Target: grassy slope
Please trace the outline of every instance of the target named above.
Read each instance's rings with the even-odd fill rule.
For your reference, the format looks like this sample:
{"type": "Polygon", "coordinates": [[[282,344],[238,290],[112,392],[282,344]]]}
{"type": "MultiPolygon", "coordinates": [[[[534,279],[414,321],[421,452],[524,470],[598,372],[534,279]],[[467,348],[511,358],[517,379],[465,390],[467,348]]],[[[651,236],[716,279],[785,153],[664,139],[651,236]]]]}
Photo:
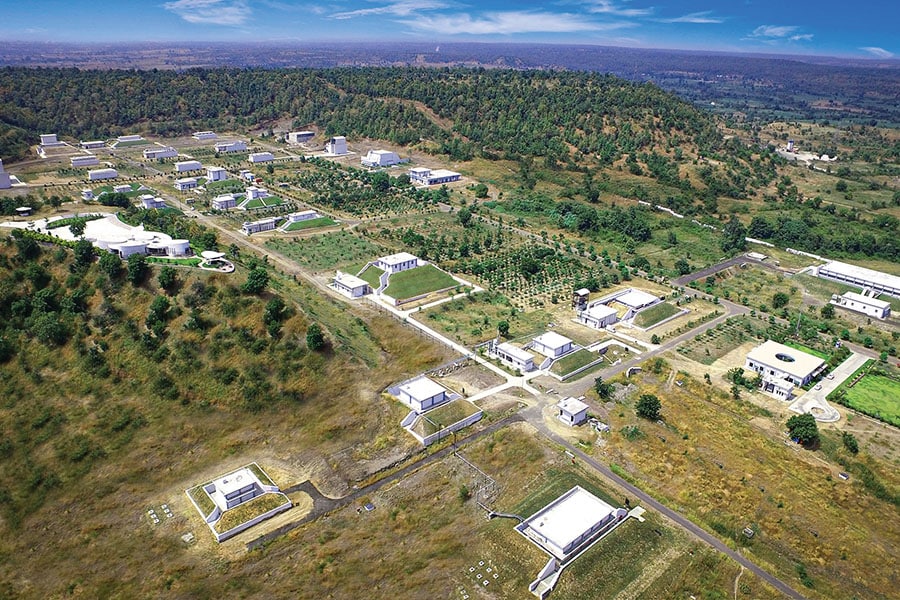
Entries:
{"type": "Polygon", "coordinates": [[[458,285],[456,281],[446,273],[429,264],[391,275],[388,286],[383,293],[398,299],[403,299],[458,285]]]}

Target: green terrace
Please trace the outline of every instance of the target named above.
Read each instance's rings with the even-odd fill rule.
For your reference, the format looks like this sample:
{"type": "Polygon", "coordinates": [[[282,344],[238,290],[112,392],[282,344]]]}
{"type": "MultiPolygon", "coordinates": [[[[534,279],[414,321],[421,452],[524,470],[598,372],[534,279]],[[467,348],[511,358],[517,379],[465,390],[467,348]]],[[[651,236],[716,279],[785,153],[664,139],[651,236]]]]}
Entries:
{"type": "Polygon", "coordinates": [[[428,264],[391,275],[388,287],[383,291],[387,295],[397,299],[403,299],[421,295],[456,286],[460,284],[449,275],[432,264],[428,264]]]}
{"type": "Polygon", "coordinates": [[[334,220],[326,216],[318,217],[318,218],[295,222],[285,227],[284,231],[295,231],[316,228],[333,226],[338,224],[334,220]]]}

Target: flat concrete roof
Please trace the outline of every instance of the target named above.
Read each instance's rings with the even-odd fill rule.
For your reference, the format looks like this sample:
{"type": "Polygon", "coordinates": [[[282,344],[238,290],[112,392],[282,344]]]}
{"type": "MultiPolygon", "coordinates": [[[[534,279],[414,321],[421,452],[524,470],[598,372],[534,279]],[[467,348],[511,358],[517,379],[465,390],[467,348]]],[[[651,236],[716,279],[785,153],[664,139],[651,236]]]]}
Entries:
{"type": "Polygon", "coordinates": [[[859,293],[849,291],[842,294],[842,297],[858,302],[882,309],[890,307],[890,302],[863,295],[859,293]]]}
{"type": "Polygon", "coordinates": [[[584,312],[590,317],[598,319],[602,319],[615,314],[618,312],[615,308],[602,304],[597,304],[590,307],[584,312]]]}
{"type": "Polygon", "coordinates": [[[833,261],[819,267],[819,272],[832,273],[849,278],[872,282],[874,284],[895,289],[900,289],[900,277],[886,273],[850,264],[837,261],[833,261]]]}
{"type": "Polygon", "coordinates": [[[652,294],[633,288],[620,296],[616,297],[615,300],[632,308],[640,308],[659,301],[658,297],[652,294]]]}
{"type": "Polygon", "coordinates": [[[569,414],[575,414],[580,412],[589,408],[587,404],[573,397],[566,397],[558,402],[557,407],[569,414]]]}
{"type": "Polygon", "coordinates": [[[368,285],[368,282],[356,276],[341,271],[337,271],[334,280],[350,288],[359,288],[368,285]]]}
{"type": "Polygon", "coordinates": [[[572,340],[555,332],[550,331],[534,338],[535,342],[544,346],[555,349],[561,348],[568,344],[572,344],[572,340]]]}
{"type": "Polygon", "coordinates": [[[460,176],[460,173],[444,169],[437,169],[430,172],[432,173],[429,175],[434,178],[442,177],[455,176],[460,176]]]}
{"type": "Polygon", "coordinates": [[[772,340],[768,340],[748,353],[747,359],[776,368],[800,379],[804,379],[825,363],[822,359],[772,340]],[[794,360],[784,360],[788,358],[794,360]]]}
{"type": "Polygon", "coordinates": [[[413,260],[418,260],[418,257],[410,253],[405,252],[398,253],[386,256],[380,258],[379,261],[389,265],[399,264],[400,263],[413,260]]]}
{"type": "Polygon", "coordinates": [[[225,252],[220,252],[205,250],[201,252],[201,258],[208,260],[212,260],[221,259],[225,257],[225,252]]]}
{"type": "Polygon", "coordinates": [[[446,388],[428,378],[423,376],[415,379],[399,387],[399,389],[404,392],[412,398],[419,401],[427,399],[446,391],[446,388]]]}
{"type": "Polygon", "coordinates": [[[545,548],[560,559],[564,557],[560,551],[613,513],[616,509],[579,486],[576,486],[524,521],[528,527],[553,545],[545,548]]]}
{"type": "Polygon", "coordinates": [[[497,345],[497,349],[521,361],[526,362],[535,358],[529,352],[510,343],[505,342],[497,345]]]}
{"type": "Polygon", "coordinates": [[[255,475],[247,468],[242,468],[213,481],[216,487],[216,491],[221,493],[224,496],[232,492],[254,483],[258,484],[259,482],[255,475]]]}

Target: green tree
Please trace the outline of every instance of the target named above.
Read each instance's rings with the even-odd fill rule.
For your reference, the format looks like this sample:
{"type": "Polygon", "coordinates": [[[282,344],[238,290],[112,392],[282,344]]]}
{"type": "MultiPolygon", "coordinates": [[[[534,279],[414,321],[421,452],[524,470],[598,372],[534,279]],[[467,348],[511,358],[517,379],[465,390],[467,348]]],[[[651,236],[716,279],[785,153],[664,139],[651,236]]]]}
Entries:
{"type": "Polygon", "coordinates": [[[131,254],[127,260],[127,278],[130,283],[135,286],[139,286],[146,280],[150,270],[144,255],[140,254],[131,254]]]}
{"type": "Polygon", "coordinates": [[[509,321],[503,320],[498,323],[497,329],[498,327],[498,334],[503,337],[507,337],[509,334],[510,326],[509,321]]]}
{"type": "Polygon", "coordinates": [[[650,420],[656,420],[660,418],[661,403],[657,396],[650,394],[642,394],[639,399],[636,405],[636,412],[638,416],[650,420]]]}
{"type": "Polygon", "coordinates": [[[260,295],[265,290],[268,284],[269,276],[265,268],[257,266],[252,269],[251,270],[246,281],[241,288],[244,293],[260,295]]]}
{"type": "Polygon", "coordinates": [[[776,292],[773,296],[772,301],[772,305],[773,309],[776,309],[784,307],[789,303],[790,297],[784,292],[776,292]]]}
{"type": "Polygon", "coordinates": [[[829,319],[829,320],[834,318],[835,314],[834,306],[829,303],[822,306],[820,312],[821,316],[825,319],[829,319]]]}
{"type": "Polygon", "coordinates": [[[810,414],[807,413],[799,415],[794,415],[787,420],[787,427],[791,438],[795,439],[805,447],[815,447],[819,441],[819,433],[815,418],[810,414]]]}
{"type": "Polygon", "coordinates": [[[323,349],[326,345],[327,341],[321,327],[315,322],[310,324],[307,330],[306,339],[307,347],[312,351],[317,351],[323,349]]]}
{"type": "Polygon", "coordinates": [[[473,213],[468,207],[463,207],[459,212],[457,216],[458,223],[464,227],[468,227],[472,220],[473,213]]]}
{"type": "Polygon", "coordinates": [[[74,251],[75,265],[81,268],[88,267],[93,262],[95,255],[94,247],[90,241],[81,239],[74,245],[74,251]]]}
{"type": "Polygon", "coordinates": [[[736,216],[732,215],[730,219],[723,228],[723,237],[721,243],[721,247],[723,251],[730,254],[735,252],[742,251],[746,248],[746,228],[736,216]]]}
{"type": "Polygon", "coordinates": [[[110,252],[102,252],[99,261],[99,268],[104,273],[112,280],[118,279],[122,271],[122,262],[118,255],[110,252]]]}
{"type": "Polygon", "coordinates": [[[77,219],[69,225],[69,229],[73,236],[77,237],[81,237],[84,233],[86,226],[86,222],[82,219],[77,219]]]}
{"type": "Polygon", "coordinates": [[[482,183],[478,183],[474,188],[475,197],[480,199],[487,198],[489,191],[488,187],[482,183]]]}
{"type": "Polygon", "coordinates": [[[691,271],[691,267],[689,263],[684,257],[677,259],[674,266],[679,275],[688,275],[691,271]]]}
{"type": "Polygon", "coordinates": [[[842,441],[845,448],[853,454],[857,454],[859,451],[859,446],[857,440],[853,434],[846,431],[842,433],[842,441]]]}
{"type": "Polygon", "coordinates": [[[609,399],[612,395],[614,388],[613,384],[604,381],[602,377],[598,376],[594,382],[594,389],[598,395],[602,399],[609,399]]]}
{"type": "Polygon", "coordinates": [[[158,283],[160,287],[170,293],[177,287],[178,281],[176,270],[170,266],[163,266],[157,278],[158,283]]]}
{"type": "Polygon", "coordinates": [[[651,341],[650,339],[651,344],[657,344],[657,345],[661,343],[661,339],[660,338],[657,334],[653,334],[651,337],[651,341]]]}

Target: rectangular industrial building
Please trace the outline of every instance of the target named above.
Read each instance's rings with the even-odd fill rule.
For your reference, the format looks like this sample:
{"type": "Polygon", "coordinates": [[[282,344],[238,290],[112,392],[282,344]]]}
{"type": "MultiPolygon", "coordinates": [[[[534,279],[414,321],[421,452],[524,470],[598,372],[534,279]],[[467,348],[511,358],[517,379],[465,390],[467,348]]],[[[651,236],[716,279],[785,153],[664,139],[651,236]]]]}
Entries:
{"type": "Polygon", "coordinates": [[[103,169],[92,170],[88,172],[89,180],[98,180],[113,179],[119,176],[116,170],[112,168],[107,168],[103,169]]]}
{"type": "Polygon", "coordinates": [[[596,329],[601,329],[615,324],[618,320],[618,311],[614,308],[602,303],[597,303],[580,312],[577,316],[578,320],[586,325],[596,329]]]}
{"type": "Polygon", "coordinates": [[[796,386],[803,386],[809,383],[825,369],[826,365],[824,360],[772,340],[768,340],[748,353],[744,367],[758,373],[764,380],[785,380],[796,386]]]}
{"type": "Polygon", "coordinates": [[[869,289],[900,298],[900,277],[866,268],[837,261],[833,261],[819,267],[816,274],[820,277],[869,289]]]}
{"type": "Polygon", "coordinates": [[[190,160],[186,161],[174,162],[175,172],[179,173],[195,171],[202,170],[202,165],[200,161],[194,160],[190,160]]]}
{"type": "Polygon", "coordinates": [[[532,349],[541,354],[549,358],[557,358],[573,350],[573,343],[571,339],[551,331],[534,338],[532,344],[532,349]]]}
{"type": "Polygon", "coordinates": [[[891,307],[890,302],[878,299],[865,294],[848,291],[841,295],[833,294],[830,302],[831,304],[864,314],[870,317],[874,317],[880,319],[885,319],[889,317],[891,313],[891,307]]]}
{"type": "Polygon", "coordinates": [[[315,136],[315,133],[311,131],[300,131],[296,132],[289,132],[286,136],[286,141],[290,144],[301,144],[307,142],[315,136]]]}
{"type": "Polygon", "coordinates": [[[400,159],[397,153],[391,151],[381,150],[369,150],[367,154],[361,158],[361,165],[369,167],[382,167],[395,165],[400,163],[400,159]]]}
{"type": "Polygon", "coordinates": [[[88,155],[83,155],[75,156],[70,158],[71,166],[74,168],[93,166],[99,164],[99,160],[97,156],[92,154],[88,155]]]}
{"type": "Polygon", "coordinates": [[[193,133],[192,137],[197,140],[208,140],[217,138],[217,134],[211,131],[199,131],[193,133]]]}
{"type": "Polygon", "coordinates": [[[270,162],[274,160],[274,155],[270,152],[259,152],[255,153],[251,153],[248,157],[249,162],[254,163],[259,163],[270,162]]]}
{"type": "Polygon", "coordinates": [[[94,140],[90,141],[80,141],[80,147],[84,149],[95,149],[102,148],[106,146],[106,142],[102,140],[94,140]]]}
{"type": "Polygon", "coordinates": [[[176,180],[174,185],[177,190],[182,191],[186,191],[198,187],[198,182],[197,178],[190,177],[176,180]]]}
{"type": "Polygon", "coordinates": [[[261,220],[250,222],[244,222],[241,229],[245,235],[249,235],[260,232],[273,230],[276,228],[279,217],[270,217],[261,220]]]}
{"type": "Polygon", "coordinates": [[[246,151],[247,147],[246,142],[242,141],[229,141],[227,142],[220,142],[214,145],[214,151],[224,153],[246,151]]]}
{"type": "Polygon", "coordinates": [[[172,147],[158,147],[154,148],[148,148],[143,150],[143,157],[147,160],[170,158],[176,157],[178,153],[176,149],[172,147]]]}
{"type": "Polygon", "coordinates": [[[440,405],[450,400],[447,394],[447,389],[425,376],[421,376],[410,381],[400,386],[398,398],[402,402],[408,406],[417,413],[421,413],[440,405]]]}
{"type": "Polygon", "coordinates": [[[409,170],[410,179],[413,183],[426,186],[436,185],[458,181],[462,176],[458,173],[443,169],[432,170],[424,167],[414,167],[409,170]]]}
{"type": "Polygon", "coordinates": [[[228,175],[226,169],[216,166],[209,166],[205,169],[207,174],[206,176],[208,181],[212,182],[217,181],[222,181],[228,179],[228,175]]]}
{"type": "Polygon", "coordinates": [[[534,361],[534,357],[531,353],[508,342],[504,342],[496,345],[493,349],[493,354],[503,363],[511,367],[518,369],[523,372],[529,372],[535,370],[534,361]]]}
{"type": "Polygon", "coordinates": [[[237,200],[235,194],[224,194],[214,198],[211,203],[211,208],[215,210],[225,210],[237,207],[237,200]]]}
{"type": "Polygon", "coordinates": [[[345,136],[333,136],[327,143],[325,149],[326,153],[334,155],[346,155],[348,152],[345,136]]]}
{"type": "Polygon", "coordinates": [[[360,278],[350,274],[340,271],[336,271],[336,275],[332,280],[332,287],[336,290],[350,298],[356,298],[361,297],[370,292],[370,287],[368,283],[360,278]]]}
{"type": "Polygon", "coordinates": [[[392,274],[414,268],[418,266],[418,259],[416,256],[406,252],[402,252],[380,258],[375,262],[375,266],[388,273],[392,274]]]}

